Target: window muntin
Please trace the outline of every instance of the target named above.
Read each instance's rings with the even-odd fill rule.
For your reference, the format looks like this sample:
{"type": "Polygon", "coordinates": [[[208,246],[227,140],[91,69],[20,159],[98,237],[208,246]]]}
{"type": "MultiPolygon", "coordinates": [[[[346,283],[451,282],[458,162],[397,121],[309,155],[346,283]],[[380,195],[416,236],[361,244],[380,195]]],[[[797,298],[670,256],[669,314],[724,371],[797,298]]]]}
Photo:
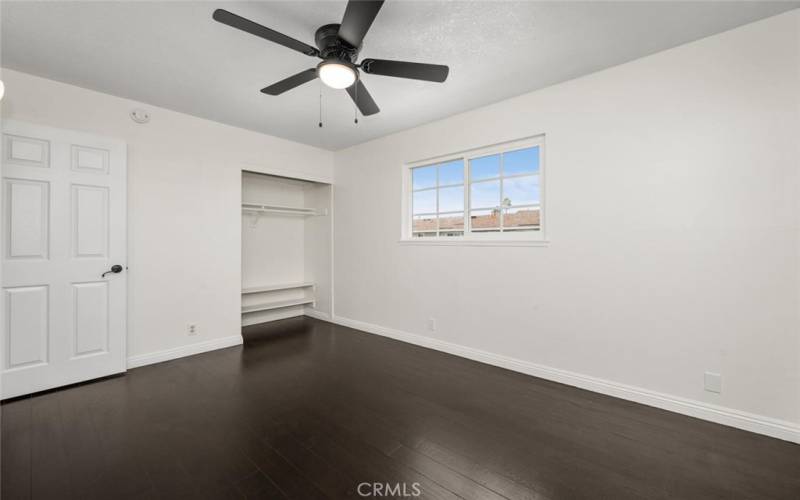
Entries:
{"type": "Polygon", "coordinates": [[[541,234],[542,226],[542,142],[526,140],[526,144],[517,143],[503,148],[494,148],[433,164],[411,167],[411,226],[409,234],[412,238],[435,237],[501,237],[503,233],[531,239],[541,234]]]}
{"type": "Polygon", "coordinates": [[[465,221],[464,202],[464,170],[462,158],[437,164],[411,168],[412,182],[412,236],[417,237],[463,236],[465,221]]]}

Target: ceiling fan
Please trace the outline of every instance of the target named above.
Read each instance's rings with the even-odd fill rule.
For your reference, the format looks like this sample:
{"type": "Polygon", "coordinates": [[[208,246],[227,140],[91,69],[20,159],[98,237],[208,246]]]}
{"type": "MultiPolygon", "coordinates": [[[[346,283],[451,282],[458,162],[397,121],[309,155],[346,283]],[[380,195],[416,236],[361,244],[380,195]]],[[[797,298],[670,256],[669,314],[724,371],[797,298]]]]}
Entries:
{"type": "Polygon", "coordinates": [[[448,66],[399,61],[376,59],[364,59],[357,64],[357,58],[362,46],[362,41],[382,6],[383,1],[349,0],[341,24],[327,24],[316,30],[315,38],[316,48],[223,9],[216,9],[213,14],[214,20],[310,56],[323,59],[318,65],[261,89],[262,94],[279,95],[319,77],[324,84],[335,89],[345,89],[363,115],[371,115],[379,112],[379,108],[361,81],[360,72],[379,75],[438,82],[445,82],[449,72],[448,66]]]}

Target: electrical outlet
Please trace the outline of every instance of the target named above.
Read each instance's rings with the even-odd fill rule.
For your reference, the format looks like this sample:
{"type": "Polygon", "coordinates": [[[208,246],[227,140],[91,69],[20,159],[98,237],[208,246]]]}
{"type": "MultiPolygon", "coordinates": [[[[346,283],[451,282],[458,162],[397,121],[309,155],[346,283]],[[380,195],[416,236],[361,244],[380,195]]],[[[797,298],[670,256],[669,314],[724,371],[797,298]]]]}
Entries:
{"type": "Polygon", "coordinates": [[[187,327],[187,335],[192,336],[193,336],[197,335],[198,331],[197,325],[195,324],[188,324],[187,327]]]}
{"type": "Polygon", "coordinates": [[[722,385],[722,379],[720,374],[711,372],[705,372],[704,377],[704,387],[706,391],[714,393],[721,393],[722,385]]]}
{"type": "Polygon", "coordinates": [[[430,331],[436,331],[436,319],[434,318],[429,318],[427,324],[427,329],[430,331]]]}

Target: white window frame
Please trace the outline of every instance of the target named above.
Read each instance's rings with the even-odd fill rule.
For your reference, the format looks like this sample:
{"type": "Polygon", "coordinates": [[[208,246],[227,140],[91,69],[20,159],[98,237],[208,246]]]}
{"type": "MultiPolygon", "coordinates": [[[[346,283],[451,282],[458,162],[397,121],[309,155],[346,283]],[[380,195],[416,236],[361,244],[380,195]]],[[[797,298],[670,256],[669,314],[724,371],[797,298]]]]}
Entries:
{"type": "MultiPolygon", "coordinates": [[[[546,226],[545,175],[546,168],[545,145],[545,135],[526,138],[427,159],[407,163],[402,166],[402,226],[400,243],[414,245],[464,245],[487,246],[546,246],[548,242],[545,237],[546,226]],[[469,164],[470,160],[495,154],[539,146],[539,150],[540,218],[540,227],[539,231],[506,229],[500,232],[484,231],[472,231],[471,226],[470,206],[471,184],[469,164]],[[413,221],[412,193],[414,192],[412,184],[412,170],[416,168],[446,163],[454,160],[462,160],[464,167],[464,211],[465,219],[463,236],[439,236],[413,237],[412,225],[413,221]]],[[[532,174],[521,174],[510,178],[526,176],[532,174]]],[[[437,184],[437,210],[438,208],[438,182],[437,184]]],[[[479,183],[495,179],[483,179],[479,183]]],[[[497,179],[505,179],[501,171],[501,176],[497,179]]],[[[502,221],[503,212],[501,208],[500,215],[502,221]]],[[[501,200],[503,199],[501,180],[501,200]]],[[[533,205],[524,205],[523,208],[533,205]]]]}

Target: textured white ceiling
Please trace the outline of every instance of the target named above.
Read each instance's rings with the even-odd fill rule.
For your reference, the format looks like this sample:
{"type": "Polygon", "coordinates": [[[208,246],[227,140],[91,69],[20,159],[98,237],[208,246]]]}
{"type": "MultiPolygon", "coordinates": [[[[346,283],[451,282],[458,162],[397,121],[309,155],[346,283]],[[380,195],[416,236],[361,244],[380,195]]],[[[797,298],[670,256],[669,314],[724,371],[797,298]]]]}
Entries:
{"type": "Polygon", "coordinates": [[[387,1],[365,39],[361,57],[397,59],[450,65],[450,78],[444,84],[366,75],[364,81],[382,111],[353,123],[354,106],[345,92],[324,88],[316,81],[277,97],[262,95],[258,89],[316,64],[317,60],[212,21],[213,9],[222,7],[313,45],[313,32],[321,25],[340,21],[346,4],[345,0],[314,2],[18,2],[2,1],[2,66],[257,131],[329,149],[339,149],[621,63],[800,6],[800,2],[650,2],[549,2],[387,1]],[[317,128],[320,90],[322,94],[324,128],[317,128]]]}

